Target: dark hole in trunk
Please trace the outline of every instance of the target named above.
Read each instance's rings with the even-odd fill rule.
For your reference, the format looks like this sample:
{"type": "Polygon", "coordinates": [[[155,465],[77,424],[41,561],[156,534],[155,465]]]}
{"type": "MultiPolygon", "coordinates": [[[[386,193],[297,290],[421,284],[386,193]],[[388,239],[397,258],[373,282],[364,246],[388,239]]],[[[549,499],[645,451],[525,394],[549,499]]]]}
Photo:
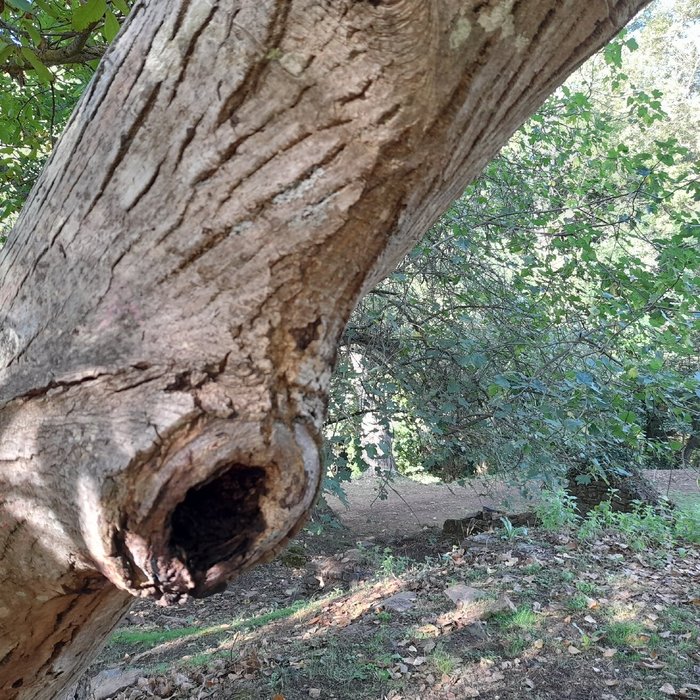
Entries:
{"type": "Polygon", "coordinates": [[[266,491],[266,471],[261,468],[235,464],[229,466],[218,476],[203,485],[190,489],[183,500],[176,508],[171,519],[171,532],[170,543],[171,549],[185,556],[188,566],[193,570],[204,572],[215,564],[232,558],[245,552],[256,535],[264,530],[265,522],[259,506],[259,499],[266,491]]]}

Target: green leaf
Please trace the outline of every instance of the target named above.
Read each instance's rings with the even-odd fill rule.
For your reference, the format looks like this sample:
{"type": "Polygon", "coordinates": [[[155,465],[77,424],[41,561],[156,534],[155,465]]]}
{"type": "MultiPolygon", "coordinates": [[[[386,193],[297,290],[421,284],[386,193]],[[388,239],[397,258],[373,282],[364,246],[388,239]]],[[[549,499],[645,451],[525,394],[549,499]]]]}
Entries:
{"type": "Polygon", "coordinates": [[[14,55],[16,50],[14,46],[8,45],[0,46],[0,65],[6,61],[10,56],[14,55]]]}
{"type": "Polygon", "coordinates": [[[594,386],[595,383],[594,378],[590,373],[586,372],[576,372],[576,379],[580,382],[590,387],[594,386]]]}
{"type": "Polygon", "coordinates": [[[622,66],[622,46],[618,41],[613,41],[604,48],[604,56],[605,60],[609,65],[613,65],[619,68],[622,66]]]}
{"type": "Polygon", "coordinates": [[[106,40],[110,43],[115,38],[119,31],[120,25],[116,17],[112,12],[108,10],[105,15],[105,20],[102,32],[106,40]]]}
{"type": "Polygon", "coordinates": [[[129,8],[125,0],[112,0],[113,6],[121,13],[125,16],[129,14],[129,8]]]}
{"type": "Polygon", "coordinates": [[[627,410],[629,411],[623,411],[618,414],[619,419],[626,424],[635,424],[637,421],[637,417],[634,412],[627,410]]]}
{"type": "Polygon", "coordinates": [[[657,328],[662,326],[666,323],[666,319],[664,315],[661,311],[657,309],[652,312],[649,316],[649,322],[651,326],[657,328]]]}
{"type": "Polygon", "coordinates": [[[31,3],[26,0],[5,0],[5,4],[16,9],[29,14],[35,14],[35,9],[31,3]]]}
{"type": "Polygon", "coordinates": [[[60,19],[63,18],[61,11],[56,9],[52,4],[43,0],[34,0],[34,3],[43,11],[50,16],[56,19],[60,19]]]}
{"type": "Polygon", "coordinates": [[[107,9],[106,0],[88,0],[83,4],[74,3],[73,7],[72,24],[75,29],[79,31],[83,31],[93,24],[98,22],[104,15],[107,9]]]}
{"type": "Polygon", "coordinates": [[[23,56],[34,69],[40,81],[44,83],[49,83],[54,80],[54,76],[50,70],[42,63],[34,51],[27,47],[22,46],[20,50],[23,56]]]}
{"type": "Polygon", "coordinates": [[[34,25],[30,23],[26,23],[25,28],[35,46],[39,46],[42,42],[42,38],[41,34],[38,29],[34,25]]]}

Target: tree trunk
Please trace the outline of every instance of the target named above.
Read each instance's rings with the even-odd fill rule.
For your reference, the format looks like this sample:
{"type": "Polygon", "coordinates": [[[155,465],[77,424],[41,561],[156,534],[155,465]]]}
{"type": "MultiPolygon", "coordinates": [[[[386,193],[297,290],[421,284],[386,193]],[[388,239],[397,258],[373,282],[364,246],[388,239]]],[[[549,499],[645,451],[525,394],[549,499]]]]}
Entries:
{"type": "Polygon", "coordinates": [[[236,573],[273,556],[305,520],[320,483],[319,442],[336,342],[357,299],[388,271],[553,88],[629,19],[645,0],[489,2],[401,0],[263,0],[259,2],[163,0],[136,5],[127,26],[104,59],[17,222],[0,262],[0,681],[4,698],[53,698],[82,671],[135,595],[169,604],[216,592],[236,573]]]}
{"type": "Polygon", "coordinates": [[[368,466],[366,474],[367,478],[384,478],[396,472],[396,465],[393,453],[393,438],[387,418],[374,410],[378,408],[374,396],[369,395],[365,390],[363,379],[366,372],[366,360],[359,352],[350,351],[349,356],[350,363],[355,373],[355,377],[352,381],[362,415],[360,420],[359,431],[359,442],[362,448],[361,458],[368,466]]]}
{"type": "Polygon", "coordinates": [[[612,511],[621,512],[632,512],[638,503],[659,507],[664,507],[669,504],[661,495],[656,487],[647,479],[639,468],[628,463],[624,465],[624,473],[617,473],[609,469],[605,477],[592,475],[585,467],[570,469],[567,475],[567,492],[576,498],[576,508],[581,515],[585,515],[601,503],[609,502],[612,511]]]}

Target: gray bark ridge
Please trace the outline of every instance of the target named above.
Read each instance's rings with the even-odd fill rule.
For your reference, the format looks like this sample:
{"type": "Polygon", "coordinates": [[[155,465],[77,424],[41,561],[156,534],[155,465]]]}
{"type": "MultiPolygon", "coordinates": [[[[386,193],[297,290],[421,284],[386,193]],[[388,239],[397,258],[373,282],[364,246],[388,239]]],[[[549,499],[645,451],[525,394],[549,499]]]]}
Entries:
{"type": "Polygon", "coordinates": [[[166,604],[215,592],[238,572],[275,554],[303,523],[321,483],[320,434],[337,340],[357,299],[388,271],[553,88],[643,6],[644,0],[548,0],[473,2],[463,0],[370,2],[310,0],[243,2],[165,0],[136,4],[129,22],[106,55],[25,207],[0,259],[0,679],[12,698],[50,698],[77,674],[124,609],[130,596],[145,596],[166,604]]]}

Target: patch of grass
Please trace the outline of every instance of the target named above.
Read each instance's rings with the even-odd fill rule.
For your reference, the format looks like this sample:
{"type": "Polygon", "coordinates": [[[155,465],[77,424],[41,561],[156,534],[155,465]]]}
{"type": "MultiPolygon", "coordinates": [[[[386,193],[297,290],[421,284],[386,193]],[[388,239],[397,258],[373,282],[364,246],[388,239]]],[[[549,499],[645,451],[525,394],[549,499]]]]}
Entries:
{"type": "Polygon", "coordinates": [[[578,593],[573,596],[567,601],[567,609],[574,611],[580,611],[584,610],[588,608],[588,597],[582,593],[578,593]]]}
{"type": "Polygon", "coordinates": [[[396,555],[390,547],[384,547],[374,546],[370,548],[359,547],[364,553],[367,561],[377,572],[378,576],[399,576],[418,563],[409,557],[396,555]]]}
{"type": "Polygon", "coordinates": [[[187,657],[183,657],[182,661],[185,666],[194,668],[206,666],[212,663],[214,660],[222,658],[231,658],[231,651],[214,650],[197,653],[187,657]]]}
{"type": "Polygon", "coordinates": [[[519,657],[524,651],[530,647],[531,643],[530,639],[525,636],[516,634],[505,635],[503,647],[505,655],[511,658],[519,657]]]}
{"type": "Polygon", "coordinates": [[[641,635],[645,635],[646,630],[640,622],[633,620],[612,621],[605,627],[605,637],[607,642],[610,646],[618,648],[622,647],[631,648],[645,646],[647,639],[641,635]]]}
{"type": "Polygon", "coordinates": [[[599,591],[599,586],[595,583],[584,581],[577,581],[576,586],[577,590],[583,594],[589,596],[596,595],[599,591]]]}
{"type": "Polygon", "coordinates": [[[250,619],[237,622],[232,625],[233,628],[244,628],[250,630],[256,629],[274,621],[286,618],[313,606],[313,603],[303,600],[297,600],[289,606],[271,611],[250,619]]]}
{"type": "Polygon", "coordinates": [[[168,630],[157,629],[140,629],[136,628],[116,630],[110,637],[110,644],[134,646],[141,646],[149,648],[180,638],[190,636],[197,636],[219,630],[226,625],[209,628],[199,627],[187,627],[168,630]]]}
{"type": "Polygon", "coordinates": [[[685,607],[675,606],[670,606],[664,610],[663,615],[657,624],[662,626],[675,635],[680,635],[691,634],[691,640],[698,637],[698,613],[690,606],[685,607]]]}
{"type": "Polygon", "coordinates": [[[385,651],[389,642],[389,629],[383,626],[378,628],[375,634],[374,634],[365,641],[362,646],[362,651],[366,656],[374,657],[382,655],[385,651]]]}
{"type": "Polygon", "coordinates": [[[195,626],[178,628],[169,630],[157,629],[146,629],[134,628],[117,630],[111,635],[109,645],[135,647],[141,649],[151,649],[165,643],[186,638],[198,639],[206,636],[219,635],[241,629],[253,630],[264,626],[272,622],[289,617],[294,614],[321,604],[318,600],[312,602],[300,600],[289,606],[271,611],[255,617],[208,627],[195,626]]]}
{"type": "Polygon", "coordinates": [[[457,660],[452,656],[439,644],[432,653],[430,659],[437,672],[443,675],[448,675],[452,674],[457,666],[457,660]]]}
{"type": "Polygon", "coordinates": [[[538,616],[528,607],[522,606],[515,611],[510,613],[500,613],[494,616],[494,620],[498,626],[504,629],[511,629],[532,630],[538,625],[539,621],[538,616]]]}
{"type": "Polygon", "coordinates": [[[322,652],[306,669],[309,678],[317,682],[324,682],[332,684],[348,684],[358,682],[366,682],[372,680],[380,680],[375,671],[379,666],[370,660],[359,659],[342,645],[332,641],[322,652]]]}

